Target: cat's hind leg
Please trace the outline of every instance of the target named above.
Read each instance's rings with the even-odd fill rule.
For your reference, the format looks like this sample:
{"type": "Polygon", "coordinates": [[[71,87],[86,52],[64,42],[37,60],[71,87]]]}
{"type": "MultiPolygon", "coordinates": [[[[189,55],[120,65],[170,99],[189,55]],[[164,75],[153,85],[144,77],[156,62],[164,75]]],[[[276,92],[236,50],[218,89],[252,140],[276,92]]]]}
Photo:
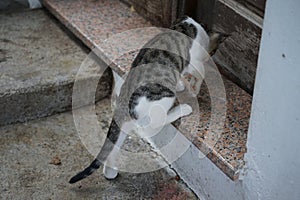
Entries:
{"type": "Polygon", "coordinates": [[[103,173],[106,179],[114,179],[117,177],[118,173],[118,169],[117,164],[118,166],[117,160],[120,154],[120,150],[128,134],[129,133],[135,128],[134,123],[131,122],[133,121],[127,121],[129,122],[124,122],[119,130],[119,134],[117,139],[111,151],[104,164],[103,173]]]}
{"type": "MultiPolygon", "coordinates": [[[[108,158],[111,152],[116,148],[116,146],[117,142],[120,147],[124,140],[125,139],[123,135],[120,137],[122,131],[121,130],[115,120],[113,119],[110,125],[110,127],[107,136],[103,145],[100,151],[95,159],[89,166],[79,173],[71,178],[69,182],[70,183],[72,184],[81,180],[89,176],[101,166],[102,162],[105,162],[108,158]]],[[[117,174],[117,171],[111,171],[107,170],[105,170],[108,178],[115,178],[117,174]]]]}
{"type": "Polygon", "coordinates": [[[122,131],[121,131],[117,141],[114,146],[113,149],[110,154],[107,160],[105,161],[103,169],[103,173],[106,179],[114,179],[117,177],[118,173],[118,171],[116,161],[117,158],[119,153],[119,149],[120,149],[123,143],[126,138],[127,134],[122,131]]]}
{"type": "Polygon", "coordinates": [[[124,82],[124,79],[120,76],[114,71],[112,70],[113,71],[114,83],[114,92],[115,92],[117,96],[119,96],[121,89],[122,86],[124,82]]]}

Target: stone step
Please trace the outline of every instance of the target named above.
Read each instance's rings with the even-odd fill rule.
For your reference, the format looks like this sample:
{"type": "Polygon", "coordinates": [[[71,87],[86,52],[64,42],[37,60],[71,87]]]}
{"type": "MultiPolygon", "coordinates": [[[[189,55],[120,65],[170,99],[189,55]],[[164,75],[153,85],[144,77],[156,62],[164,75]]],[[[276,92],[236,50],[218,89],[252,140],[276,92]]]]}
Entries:
{"type": "MultiPolygon", "coordinates": [[[[184,183],[176,178],[176,174],[168,167],[152,172],[138,174],[122,171],[116,180],[107,181],[102,174],[102,167],[89,177],[77,183],[72,185],[68,183],[69,179],[85,167],[93,160],[93,156],[87,150],[80,139],[80,134],[76,128],[72,112],[66,112],[48,117],[32,120],[27,123],[22,123],[4,126],[0,127],[0,147],[1,170],[0,177],[2,181],[0,199],[117,199],[121,200],[130,199],[198,199],[187,187],[184,183]]],[[[97,103],[96,108],[96,112],[98,116],[98,137],[106,136],[109,124],[112,116],[111,109],[111,103],[109,99],[105,99],[97,103]]],[[[132,149],[140,149],[145,143],[131,139],[125,144],[132,149]]],[[[83,134],[89,135],[89,131],[83,134]]],[[[100,151],[96,147],[94,151],[100,151]]],[[[151,149],[146,151],[150,153],[151,149]]]]}
{"type": "MultiPolygon", "coordinates": [[[[44,10],[20,10],[17,12],[10,12],[0,13],[0,111],[0,125],[22,122],[56,113],[63,112],[71,109],[72,89],[78,69],[88,54],[89,50],[69,32],[55,19],[44,10]]],[[[98,89],[96,100],[100,100],[110,94],[111,82],[111,74],[108,70],[103,77],[98,89]]],[[[77,81],[84,81],[83,78],[77,81]]]]}
{"type": "MultiPolygon", "coordinates": [[[[197,135],[191,135],[187,132],[183,133],[186,137],[190,139],[195,147],[202,152],[221,170],[232,180],[237,180],[239,176],[240,170],[244,165],[244,156],[246,149],[247,133],[251,107],[252,97],[247,93],[229,80],[222,76],[225,88],[227,109],[225,124],[221,131],[222,131],[221,137],[213,143],[207,143],[206,137],[209,137],[209,128],[211,113],[210,97],[208,94],[207,88],[203,87],[198,97],[199,101],[201,117],[199,122],[193,130],[197,130],[197,135]]],[[[102,45],[104,40],[108,39],[115,34],[137,28],[149,27],[151,24],[140,16],[126,5],[117,0],[86,1],[72,0],[43,0],[44,6],[78,37],[84,43],[91,48],[98,47],[100,50],[97,55],[104,58],[106,57],[107,53],[102,45]]],[[[130,63],[136,54],[136,52],[131,54],[127,54],[116,64],[111,67],[121,75],[128,71],[130,63]]],[[[135,43],[140,40],[128,34],[128,45],[135,43]]],[[[123,41],[115,39],[115,44],[124,43],[124,37],[120,37],[123,41]]],[[[197,168],[193,168],[192,171],[197,171],[197,168]]],[[[146,37],[149,32],[145,32],[146,37]]]]}

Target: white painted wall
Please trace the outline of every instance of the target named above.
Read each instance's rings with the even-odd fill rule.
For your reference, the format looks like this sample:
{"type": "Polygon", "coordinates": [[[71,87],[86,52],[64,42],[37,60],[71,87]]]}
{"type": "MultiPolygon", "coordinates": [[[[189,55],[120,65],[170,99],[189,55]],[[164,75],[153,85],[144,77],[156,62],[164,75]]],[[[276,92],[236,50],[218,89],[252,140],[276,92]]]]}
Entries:
{"type": "Polygon", "coordinates": [[[244,199],[244,193],[241,180],[233,181],[226,176],[213,162],[202,154],[196,146],[191,145],[189,149],[175,162],[171,166],[180,176],[183,180],[195,193],[201,200],[240,200],[244,199]]]}
{"type": "Polygon", "coordinates": [[[300,91],[300,0],[268,0],[266,11],[256,79],[248,139],[247,147],[249,152],[245,155],[246,163],[246,174],[243,181],[243,185],[246,199],[252,200],[256,199],[273,200],[280,200],[284,199],[293,200],[300,199],[300,91]]]}
{"type": "Polygon", "coordinates": [[[179,159],[172,166],[201,199],[226,200],[239,200],[243,199],[250,200],[296,200],[300,199],[300,84],[300,0],[268,0],[266,11],[256,79],[247,145],[248,151],[245,156],[246,164],[244,171],[246,173],[236,183],[230,180],[206,158],[201,160],[198,156],[200,151],[192,145],[190,149],[179,159]]]}
{"type": "Polygon", "coordinates": [[[174,127],[171,124],[162,130],[160,134],[158,134],[151,138],[152,142],[157,147],[161,149],[167,144],[170,144],[170,140],[174,144],[176,144],[167,151],[159,151],[164,158],[171,164],[170,166],[178,173],[181,178],[195,193],[201,200],[242,200],[244,195],[242,187],[242,181],[233,181],[226,176],[213,162],[203,155],[199,149],[195,146],[183,135],[174,127]],[[173,159],[174,151],[179,155],[183,155],[178,159],[173,159]],[[175,138],[179,138],[178,143],[174,142],[175,138]]]}
{"type": "MultiPolygon", "coordinates": [[[[256,79],[247,145],[248,151],[245,156],[246,164],[244,171],[244,175],[237,181],[232,181],[212,163],[209,159],[200,157],[200,151],[193,145],[175,162],[171,165],[188,185],[198,196],[202,200],[258,200],[300,200],[300,194],[300,76],[300,0],[268,0],[266,10],[256,79]]],[[[163,141],[161,137],[156,141],[163,141]]]]}

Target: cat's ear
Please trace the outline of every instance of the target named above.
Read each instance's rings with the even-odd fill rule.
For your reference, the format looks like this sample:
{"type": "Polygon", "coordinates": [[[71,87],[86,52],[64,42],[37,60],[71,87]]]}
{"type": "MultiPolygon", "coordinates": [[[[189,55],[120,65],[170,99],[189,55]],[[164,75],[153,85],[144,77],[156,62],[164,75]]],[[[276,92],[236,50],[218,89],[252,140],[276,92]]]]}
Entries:
{"type": "Polygon", "coordinates": [[[185,20],[189,18],[187,15],[184,15],[177,18],[177,19],[172,22],[170,28],[172,29],[177,25],[184,21],[185,20]]]}
{"type": "Polygon", "coordinates": [[[219,32],[210,32],[208,33],[209,37],[210,41],[209,40],[209,45],[208,52],[211,56],[214,55],[214,54],[218,48],[220,44],[224,42],[227,37],[231,35],[219,32]]]}

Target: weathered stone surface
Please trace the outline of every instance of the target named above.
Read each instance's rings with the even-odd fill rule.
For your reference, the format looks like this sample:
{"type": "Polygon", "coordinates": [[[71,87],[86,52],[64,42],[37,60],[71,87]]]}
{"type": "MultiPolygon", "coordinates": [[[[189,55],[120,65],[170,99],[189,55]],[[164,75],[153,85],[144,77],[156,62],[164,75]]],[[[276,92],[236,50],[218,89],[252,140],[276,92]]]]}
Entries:
{"type": "MultiPolygon", "coordinates": [[[[68,183],[70,178],[89,164],[93,159],[80,140],[77,133],[71,112],[67,112],[45,118],[33,120],[27,123],[11,125],[0,127],[0,155],[1,163],[0,172],[1,186],[0,199],[110,199],[130,200],[135,199],[197,199],[191,191],[182,183],[171,169],[165,168],[153,172],[137,174],[133,173],[121,172],[117,179],[110,181],[106,180],[102,174],[102,167],[89,177],[77,183],[72,185],[68,183]]],[[[110,100],[106,99],[97,104],[96,108],[98,116],[99,125],[101,128],[100,134],[106,134],[111,117],[110,100]]],[[[125,145],[126,149],[134,151],[139,149],[141,144],[135,145],[135,141],[128,139],[125,145]]]]}
{"type": "MultiPolygon", "coordinates": [[[[0,13],[0,111],[0,125],[26,121],[31,119],[65,111],[71,109],[72,90],[76,74],[81,64],[88,54],[88,50],[80,42],[76,42],[74,37],[69,33],[60,25],[49,15],[42,10],[35,10],[28,12],[28,11],[8,13],[0,13]]],[[[96,100],[102,99],[110,94],[111,84],[111,74],[108,70],[99,82],[96,96],[96,100]]],[[[97,78],[94,74],[90,74],[92,78],[97,78]]],[[[88,79],[87,75],[81,81],[88,79]]]]}

